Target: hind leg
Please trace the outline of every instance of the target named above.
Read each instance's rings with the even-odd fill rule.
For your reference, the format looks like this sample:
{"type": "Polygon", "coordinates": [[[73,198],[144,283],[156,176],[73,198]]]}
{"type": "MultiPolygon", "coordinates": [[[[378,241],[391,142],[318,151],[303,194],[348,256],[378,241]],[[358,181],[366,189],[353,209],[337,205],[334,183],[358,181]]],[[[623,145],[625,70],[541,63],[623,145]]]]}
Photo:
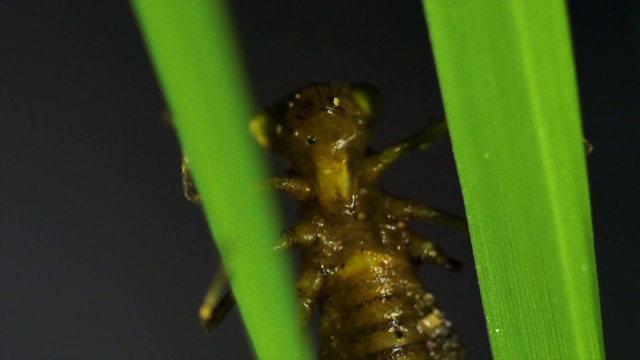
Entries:
{"type": "Polygon", "coordinates": [[[186,199],[196,204],[200,204],[200,197],[196,189],[188,164],[188,160],[186,156],[183,156],[181,167],[181,173],[183,192],[186,199]]]}
{"type": "Polygon", "coordinates": [[[447,256],[441,248],[433,242],[422,237],[412,232],[408,232],[408,248],[411,259],[422,264],[440,265],[451,271],[459,271],[462,265],[460,262],[447,256]]]}
{"type": "Polygon", "coordinates": [[[199,311],[199,316],[202,324],[206,331],[209,332],[219,324],[226,316],[235,304],[235,297],[230,289],[224,293],[224,291],[228,286],[228,279],[225,273],[221,269],[214,274],[211,282],[199,311]]]}

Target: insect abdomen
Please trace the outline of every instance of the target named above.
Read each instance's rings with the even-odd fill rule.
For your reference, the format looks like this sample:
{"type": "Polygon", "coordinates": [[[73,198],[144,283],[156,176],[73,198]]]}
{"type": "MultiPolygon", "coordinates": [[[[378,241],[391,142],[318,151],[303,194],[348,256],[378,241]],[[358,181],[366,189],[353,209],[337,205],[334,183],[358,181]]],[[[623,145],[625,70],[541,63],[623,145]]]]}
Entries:
{"type": "Polygon", "coordinates": [[[340,269],[328,279],[322,306],[323,313],[320,333],[322,341],[320,355],[324,359],[457,359],[463,356],[461,347],[450,330],[450,324],[434,305],[433,297],[422,289],[410,264],[400,255],[396,256],[371,251],[359,250],[340,269]]]}

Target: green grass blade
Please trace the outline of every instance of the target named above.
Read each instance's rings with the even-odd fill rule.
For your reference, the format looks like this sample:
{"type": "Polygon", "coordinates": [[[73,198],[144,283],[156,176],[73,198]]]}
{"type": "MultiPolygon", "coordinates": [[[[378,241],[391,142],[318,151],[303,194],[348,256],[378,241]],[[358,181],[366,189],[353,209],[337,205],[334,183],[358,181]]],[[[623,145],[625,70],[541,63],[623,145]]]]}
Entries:
{"type": "Polygon", "coordinates": [[[604,355],[588,188],[575,76],[566,7],[562,1],[466,1],[424,0],[428,24],[472,237],[472,242],[492,350],[495,359],[603,359],[604,355]]]}
{"type": "Polygon", "coordinates": [[[224,2],[203,0],[177,1],[133,0],[132,5],[137,16],[162,88],[171,110],[182,147],[188,156],[198,189],[204,204],[204,209],[221,254],[244,321],[258,357],[264,359],[301,359],[312,358],[295,314],[296,305],[292,278],[284,257],[275,255],[271,249],[279,234],[273,203],[270,194],[260,190],[258,184],[266,178],[266,172],[248,131],[248,122],[254,111],[230,22],[230,18],[224,2]]]}

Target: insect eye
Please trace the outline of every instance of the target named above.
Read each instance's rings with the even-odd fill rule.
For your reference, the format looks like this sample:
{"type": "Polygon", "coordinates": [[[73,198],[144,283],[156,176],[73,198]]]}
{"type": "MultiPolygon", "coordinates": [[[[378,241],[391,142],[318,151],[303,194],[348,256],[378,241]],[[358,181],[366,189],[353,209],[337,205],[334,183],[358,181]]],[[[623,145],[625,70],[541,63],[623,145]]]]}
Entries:
{"type": "Polygon", "coordinates": [[[329,96],[327,100],[328,100],[329,104],[330,104],[334,107],[339,107],[340,105],[340,100],[338,97],[334,96],[329,96]]]}
{"type": "Polygon", "coordinates": [[[309,136],[311,137],[308,137],[307,142],[309,145],[313,145],[317,142],[317,138],[313,136],[309,136]]]}

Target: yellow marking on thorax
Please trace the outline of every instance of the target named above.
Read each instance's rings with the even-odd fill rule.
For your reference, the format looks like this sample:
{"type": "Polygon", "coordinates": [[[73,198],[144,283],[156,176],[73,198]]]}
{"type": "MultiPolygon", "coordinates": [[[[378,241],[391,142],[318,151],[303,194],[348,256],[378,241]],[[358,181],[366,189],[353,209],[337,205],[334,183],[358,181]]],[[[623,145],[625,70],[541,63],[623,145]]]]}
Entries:
{"type": "Polygon", "coordinates": [[[389,266],[408,265],[404,259],[373,251],[367,250],[355,253],[345,262],[344,267],[339,270],[336,275],[340,277],[351,277],[373,272],[383,271],[389,268],[389,266]]]}

